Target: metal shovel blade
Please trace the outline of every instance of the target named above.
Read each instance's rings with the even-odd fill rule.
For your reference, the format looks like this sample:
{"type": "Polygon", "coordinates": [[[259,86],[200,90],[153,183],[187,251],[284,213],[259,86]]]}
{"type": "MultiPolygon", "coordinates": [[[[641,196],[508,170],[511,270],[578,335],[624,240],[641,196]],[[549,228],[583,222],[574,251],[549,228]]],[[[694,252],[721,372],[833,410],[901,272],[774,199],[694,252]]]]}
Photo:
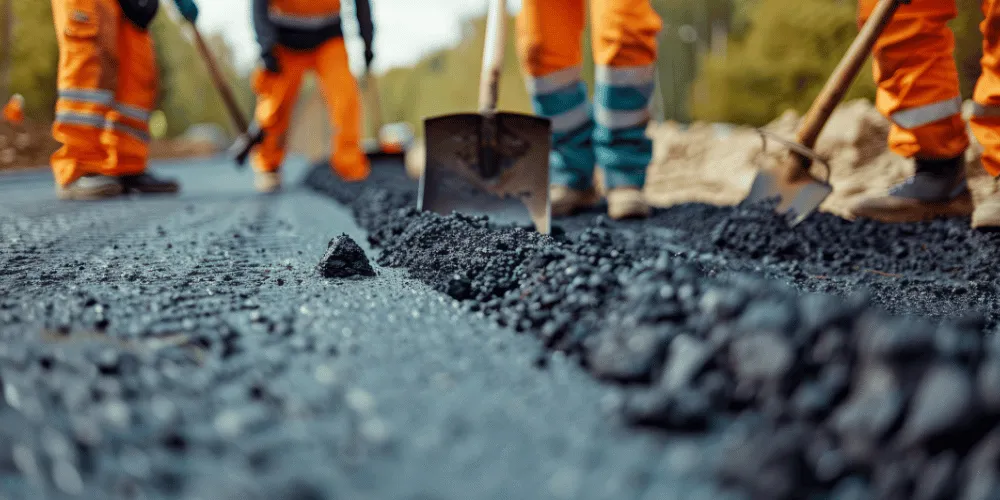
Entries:
{"type": "Polygon", "coordinates": [[[749,193],[742,203],[747,204],[753,204],[777,199],[776,212],[785,217],[790,226],[794,226],[800,223],[819,208],[822,203],[833,191],[832,186],[816,178],[802,170],[798,173],[793,175],[764,171],[760,171],[754,180],[749,193]]]}
{"type": "Polygon", "coordinates": [[[418,209],[446,215],[453,211],[473,215],[487,215],[495,222],[532,225],[542,234],[549,234],[551,213],[549,198],[549,160],[551,124],[547,119],[529,115],[503,112],[489,115],[479,114],[456,114],[425,119],[426,164],[419,183],[418,209]]]}

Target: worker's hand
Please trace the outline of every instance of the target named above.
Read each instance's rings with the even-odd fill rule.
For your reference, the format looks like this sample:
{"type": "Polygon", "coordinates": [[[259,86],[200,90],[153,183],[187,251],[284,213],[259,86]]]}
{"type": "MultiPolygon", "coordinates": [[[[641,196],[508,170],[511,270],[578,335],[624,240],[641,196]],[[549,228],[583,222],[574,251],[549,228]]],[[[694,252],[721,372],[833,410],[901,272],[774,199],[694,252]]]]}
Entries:
{"type": "Polygon", "coordinates": [[[199,9],[193,0],[174,0],[178,9],[183,17],[192,23],[196,22],[199,13],[199,9]]]}
{"type": "Polygon", "coordinates": [[[371,47],[366,47],[364,55],[365,59],[365,66],[367,71],[370,72],[372,64],[374,58],[374,54],[371,47]]]}
{"type": "Polygon", "coordinates": [[[262,53],[261,57],[261,61],[264,67],[268,72],[275,73],[280,73],[281,69],[280,65],[277,59],[272,51],[269,50],[262,53]]]}

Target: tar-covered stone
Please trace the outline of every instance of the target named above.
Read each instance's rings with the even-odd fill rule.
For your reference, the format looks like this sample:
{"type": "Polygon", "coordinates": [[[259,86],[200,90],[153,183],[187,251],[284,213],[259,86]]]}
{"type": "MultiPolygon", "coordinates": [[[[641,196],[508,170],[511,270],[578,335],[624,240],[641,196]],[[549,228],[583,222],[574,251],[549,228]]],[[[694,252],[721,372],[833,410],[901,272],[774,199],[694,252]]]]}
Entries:
{"type": "Polygon", "coordinates": [[[961,427],[975,421],[977,416],[974,400],[974,389],[972,377],[962,368],[951,363],[934,365],[925,375],[911,402],[907,417],[898,439],[903,446],[912,446],[918,443],[924,443],[932,438],[955,431],[961,427]]]}
{"type": "Polygon", "coordinates": [[[327,250],[316,270],[324,277],[331,278],[372,277],[376,275],[366,255],[359,245],[345,233],[329,241],[327,250]]]}

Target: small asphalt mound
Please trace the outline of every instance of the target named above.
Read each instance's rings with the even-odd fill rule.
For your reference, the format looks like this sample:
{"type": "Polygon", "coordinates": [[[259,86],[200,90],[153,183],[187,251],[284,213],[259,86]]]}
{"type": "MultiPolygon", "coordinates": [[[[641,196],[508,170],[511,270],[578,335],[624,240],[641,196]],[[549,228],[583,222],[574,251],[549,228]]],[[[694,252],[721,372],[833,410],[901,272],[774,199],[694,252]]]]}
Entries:
{"type": "Polygon", "coordinates": [[[321,261],[317,266],[317,270],[324,278],[339,278],[374,277],[376,274],[362,248],[345,233],[329,241],[328,248],[321,261]]]}

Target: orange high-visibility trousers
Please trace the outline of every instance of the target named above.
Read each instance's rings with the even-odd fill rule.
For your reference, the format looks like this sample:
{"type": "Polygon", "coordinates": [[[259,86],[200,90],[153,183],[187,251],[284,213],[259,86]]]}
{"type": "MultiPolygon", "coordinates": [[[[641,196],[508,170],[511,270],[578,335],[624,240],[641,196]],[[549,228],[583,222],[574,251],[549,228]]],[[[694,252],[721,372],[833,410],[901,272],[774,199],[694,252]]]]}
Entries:
{"type": "Polygon", "coordinates": [[[335,172],[347,181],[365,180],[370,172],[370,164],[360,145],[361,114],[358,84],[350,70],[348,56],[343,37],[335,37],[311,51],[295,51],[279,45],[275,49],[275,55],[280,67],[280,73],[272,73],[263,68],[257,68],[253,78],[254,89],[258,98],[255,119],[265,134],[264,141],[257,147],[252,160],[254,168],[259,171],[273,172],[279,169],[285,157],[288,129],[303,77],[307,71],[314,70],[320,83],[321,91],[328,108],[329,118],[334,130],[330,163],[335,172]]]}
{"type": "Polygon", "coordinates": [[[148,121],[157,97],[157,71],[152,40],[149,32],[140,30],[125,19],[116,0],[52,0],[53,14],[59,48],[58,93],[55,122],[52,129],[53,136],[63,146],[50,158],[57,184],[66,185],[86,174],[100,174],[112,176],[140,174],[146,169],[150,139],[148,121]]]}
{"type": "MultiPolygon", "coordinates": [[[[901,6],[876,45],[874,74],[878,87],[876,102],[877,108],[893,122],[888,142],[893,151],[905,157],[936,159],[951,158],[962,154],[969,144],[962,117],[957,68],[953,57],[954,37],[946,23],[957,15],[955,0],[913,0],[911,4],[901,6]]],[[[981,77],[977,83],[973,99],[975,103],[970,123],[971,129],[984,148],[982,162],[986,170],[994,176],[1000,175],[1000,4],[999,0],[982,0],[982,8],[986,17],[980,27],[984,37],[981,77]]],[[[863,23],[877,4],[877,0],[860,0],[859,22],[863,23]]]]}

